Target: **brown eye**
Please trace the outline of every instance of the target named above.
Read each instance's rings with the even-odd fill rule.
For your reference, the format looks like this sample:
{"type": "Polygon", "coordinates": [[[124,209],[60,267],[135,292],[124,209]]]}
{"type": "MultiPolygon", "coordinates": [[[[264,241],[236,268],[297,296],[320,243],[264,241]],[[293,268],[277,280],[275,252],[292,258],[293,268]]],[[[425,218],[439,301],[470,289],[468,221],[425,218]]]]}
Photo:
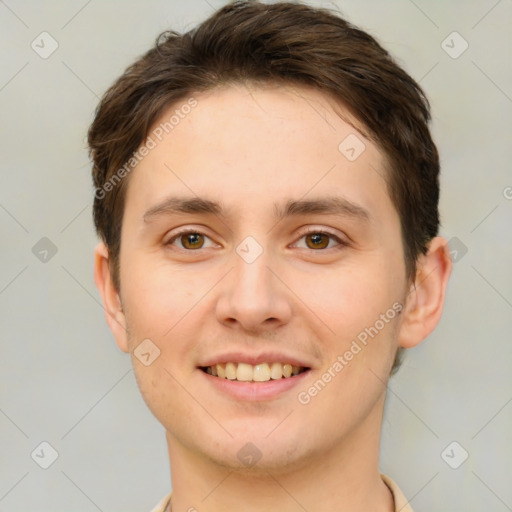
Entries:
{"type": "Polygon", "coordinates": [[[324,233],[312,233],[305,236],[307,246],[311,249],[325,249],[329,244],[330,236],[324,233]]]}
{"type": "Polygon", "coordinates": [[[304,249],[315,250],[320,253],[322,250],[341,249],[349,245],[342,239],[333,233],[326,231],[314,231],[312,230],[303,234],[295,246],[304,249]]]}
{"type": "Polygon", "coordinates": [[[207,235],[189,228],[188,230],[183,230],[175,234],[165,243],[166,246],[170,246],[182,251],[187,251],[189,252],[209,249],[214,248],[219,246],[213,242],[213,240],[207,235]]]}
{"type": "Polygon", "coordinates": [[[204,243],[204,236],[199,233],[190,232],[181,235],[180,240],[183,247],[187,249],[199,249],[203,247],[204,243]]]}

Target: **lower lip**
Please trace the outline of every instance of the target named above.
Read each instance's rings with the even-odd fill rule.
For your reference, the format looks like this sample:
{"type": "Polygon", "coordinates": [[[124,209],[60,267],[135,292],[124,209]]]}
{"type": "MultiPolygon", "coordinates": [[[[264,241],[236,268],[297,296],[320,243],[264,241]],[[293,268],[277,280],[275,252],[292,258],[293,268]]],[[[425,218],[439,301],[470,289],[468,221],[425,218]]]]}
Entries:
{"type": "Polygon", "coordinates": [[[227,394],[236,399],[248,401],[255,401],[268,400],[277,397],[301,383],[309,374],[311,370],[307,370],[295,376],[262,382],[245,382],[216,377],[198,369],[199,372],[206,378],[209,383],[221,392],[227,394]]]}

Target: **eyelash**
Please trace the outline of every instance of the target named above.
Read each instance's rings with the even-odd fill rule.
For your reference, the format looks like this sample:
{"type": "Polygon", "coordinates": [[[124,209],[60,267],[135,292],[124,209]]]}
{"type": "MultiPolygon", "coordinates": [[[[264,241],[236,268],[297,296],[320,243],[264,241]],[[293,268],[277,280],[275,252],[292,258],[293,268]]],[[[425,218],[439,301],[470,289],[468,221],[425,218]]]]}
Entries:
{"type": "MultiPolygon", "coordinates": [[[[349,245],[346,241],[342,239],[338,236],[331,232],[324,230],[320,230],[310,230],[302,232],[299,237],[297,241],[311,234],[318,234],[325,235],[336,241],[338,245],[334,247],[330,247],[321,249],[316,249],[306,248],[306,250],[317,252],[321,252],[326,251],[330,249],[340,249],[349,245]]],[[[173,235],[165,244],[170,246],[183,235],[190,234],[196,234],[201,235],[211,240],[209,236],[205,234],[198,230],[189,229],[185,229],[173,235]]],[[[179,247],[178,249],[187,252],[197,252],[204,248],[194,249],[196,250],[179,247]]]]}

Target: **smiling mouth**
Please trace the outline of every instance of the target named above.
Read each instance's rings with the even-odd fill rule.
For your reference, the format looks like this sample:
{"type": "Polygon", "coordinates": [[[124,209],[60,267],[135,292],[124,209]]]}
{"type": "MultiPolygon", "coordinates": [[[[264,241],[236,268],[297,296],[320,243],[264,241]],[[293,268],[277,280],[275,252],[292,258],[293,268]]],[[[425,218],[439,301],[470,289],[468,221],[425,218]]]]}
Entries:
{"type": "Polygon", "coordinates": [[[204,372],[212,376],[233,381],[250,382],[266,382],[272,380],[285,379],[293,377],[309,370],[309,368],[305,367],[294,366],[288,363],[281,363],[277,362],[271,363],[263,363],[255,365],[251,365],[246,363],[239,363],[230,362],[199,368],[204,372]]]}

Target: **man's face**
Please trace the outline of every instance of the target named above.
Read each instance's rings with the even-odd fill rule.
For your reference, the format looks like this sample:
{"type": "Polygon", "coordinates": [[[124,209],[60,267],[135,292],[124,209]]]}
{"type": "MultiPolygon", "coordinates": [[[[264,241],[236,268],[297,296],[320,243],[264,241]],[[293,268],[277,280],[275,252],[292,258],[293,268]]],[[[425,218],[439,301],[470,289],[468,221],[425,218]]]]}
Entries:
{"type": "MultiPolygon", "coordinates": [[[[395,355],[400,318],[398,311],[405,300],[407,287],[399,218],[386,189],[383,156],[376,147],[335,113],[328,98],[318,91],[302,88],[230,86],[194,96],[198,105],[145,157],[130,176],[123,222],[120,261],[121,298],[128,331],[127,340],[117,339],[121,347],[132,352],[147,338],[161,353],[148,367],[133,355],[134,372],[146,403],[168,431],[169,441],[229,467],[242,466],[248,441],[261,453],[260,467],[276,469],[305,462],[379,428],[386,381],[395,355]],[[232,378],[235,370],[244,382],[207,374],[208,365],[232,378]],[[301,369],[298,375],[267,380],[289,371],[288,363],[301,369]]],[[[160,121],[168,120],[178,105],[174,105],[160,121]]]]}

